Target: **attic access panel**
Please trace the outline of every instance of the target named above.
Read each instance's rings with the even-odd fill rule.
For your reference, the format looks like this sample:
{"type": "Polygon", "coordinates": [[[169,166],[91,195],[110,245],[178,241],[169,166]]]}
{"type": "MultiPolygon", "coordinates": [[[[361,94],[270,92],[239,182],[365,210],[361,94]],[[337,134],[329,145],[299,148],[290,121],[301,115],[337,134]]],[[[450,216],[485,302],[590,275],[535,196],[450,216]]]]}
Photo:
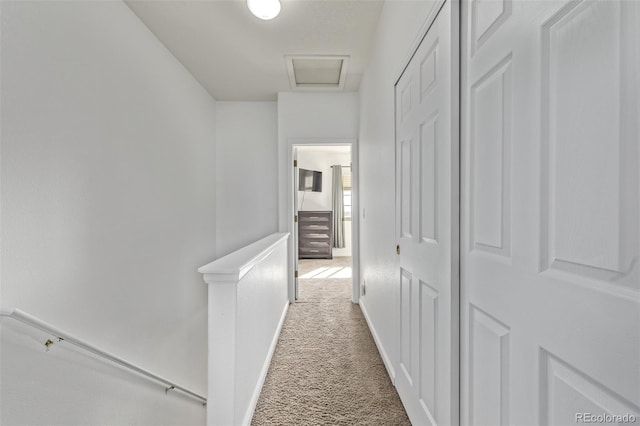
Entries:
{"type": "Polygon", "coordinates": [[[294,90],[343,90],[346,78],[349,56],[286,56],[287,67],[291,88],[294,90]]]}

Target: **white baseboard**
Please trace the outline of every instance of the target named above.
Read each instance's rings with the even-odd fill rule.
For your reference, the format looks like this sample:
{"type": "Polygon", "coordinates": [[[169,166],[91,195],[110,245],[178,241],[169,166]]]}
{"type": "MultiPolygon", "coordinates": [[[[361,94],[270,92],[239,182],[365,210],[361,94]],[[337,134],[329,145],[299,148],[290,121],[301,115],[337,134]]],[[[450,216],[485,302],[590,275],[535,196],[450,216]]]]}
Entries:
{"type": "Polygon", "coordinates": [[[361,297],[359,305],[362,312],[369,328],[382,359],[386,369],[390,377],[392,382],[395,386],[396,373],[392,363],[385,350],[381,342],[377,332],[367,312],[365,300],[361,297]]]}
{"type": "Polygon", "coordinates": [[[242,425],[250,425],[263,385],[276,347],[278,340],[288,309],[290,302],[287,300],[283,309],[279,323],[275,332],[266,358],[264,363],[257,383],[242,423],[242,425]]]}

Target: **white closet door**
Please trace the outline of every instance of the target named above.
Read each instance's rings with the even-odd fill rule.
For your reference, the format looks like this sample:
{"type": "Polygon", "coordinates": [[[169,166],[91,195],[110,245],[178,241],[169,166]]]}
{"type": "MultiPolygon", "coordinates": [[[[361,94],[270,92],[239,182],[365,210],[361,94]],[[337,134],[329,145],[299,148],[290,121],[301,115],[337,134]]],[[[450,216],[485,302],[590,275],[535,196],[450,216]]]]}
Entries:
{"type": "Polygon", "coordinates": [[[398,248],[399,321],[398,340],[399,351],[396,366],[396,386],[413,425],[457,423],[458,409],[458,291],[458,236],[458,131],[457,108],[458,8],[456,2],[448,1],[441,8],[436,18],[395,87],[396,105],[396,221],[398,248]]]}
{"type": "Polygon", "coordinates": [[[640,1],[546,1],[472,0],[462,4],[462,216],[461,422],[474,425],[579,424],[589,415],[634,416],[640,421],[640,386],[639,163],[640,1]]]}

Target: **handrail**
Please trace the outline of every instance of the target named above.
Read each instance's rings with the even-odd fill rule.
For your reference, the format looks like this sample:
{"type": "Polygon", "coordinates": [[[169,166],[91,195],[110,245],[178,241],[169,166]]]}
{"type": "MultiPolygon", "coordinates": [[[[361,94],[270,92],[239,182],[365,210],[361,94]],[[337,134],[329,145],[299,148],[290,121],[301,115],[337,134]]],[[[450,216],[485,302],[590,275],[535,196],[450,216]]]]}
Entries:
{"type": "MultiPolygon", "coordinates": [[[[191,397],[198,400],[205,406],[208,400],[205,397],[147,370],[137,366],[121,358],[111,354],[97,347],[83,341],[66,332],[59,329],[25,312],[18,309],[7,310],[1,310],[0,315],[8,317],[26,324],[52,335],[61,341],[67,342],[110,361],[163,384],[166,385],[165,392],[172,390],[178,390],[191,397]]],[[[54,343],[49,340],[45,344],[47,347],[54,343]]]]}
{"type": "Polygon", "coordinates": [[[274,233],[229,254],[205,265],[197,269],[204,277],[205,282],[209,284],[224,282],[238,282],[256,265],[269,255],[280,242],[288,238],[290,234],[287,232],[283,233],[274,233]]]}

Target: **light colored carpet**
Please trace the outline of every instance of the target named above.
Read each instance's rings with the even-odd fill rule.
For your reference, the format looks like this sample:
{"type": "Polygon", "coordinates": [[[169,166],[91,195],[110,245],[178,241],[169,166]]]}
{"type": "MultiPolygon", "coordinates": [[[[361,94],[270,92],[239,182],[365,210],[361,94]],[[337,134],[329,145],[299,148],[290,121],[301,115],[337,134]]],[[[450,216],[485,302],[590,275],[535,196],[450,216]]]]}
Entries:
{"type": "Polygon", "coordinates": [[[351,303],[350,258],[336,258],[332,261],[324,260],[301,260],[299,266],[300,276],[313,277],[300,279],[299,301],[290,306],[251,425],[410,425],[406,413],[385,369],[359,306],[351,303]]]}

